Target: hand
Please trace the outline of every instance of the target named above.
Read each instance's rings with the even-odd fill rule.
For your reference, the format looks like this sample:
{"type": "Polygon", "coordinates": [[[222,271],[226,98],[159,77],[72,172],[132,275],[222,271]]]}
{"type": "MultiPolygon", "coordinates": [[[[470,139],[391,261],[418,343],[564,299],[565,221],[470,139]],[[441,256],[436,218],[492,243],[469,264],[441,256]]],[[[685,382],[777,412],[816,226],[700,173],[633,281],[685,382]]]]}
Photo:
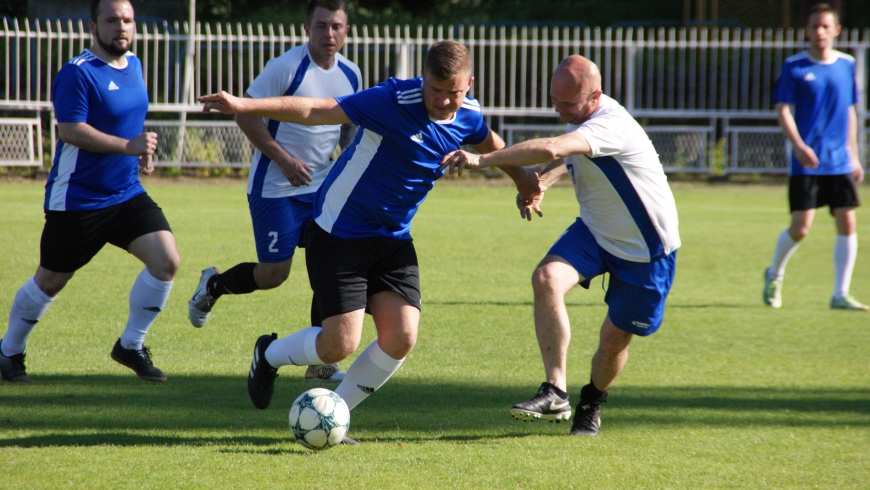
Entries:
{"type": "Polygon", "coordinates": [[[455,169],[461,177],[463,169],[478,169],[483,167],[480,163],[480,155],[469,153],[462,150],[457,150],[446,155],[442,158],[439,170],[444,170],[449,168],[449,174],[452,174],[455,169]]]}
{"type": "Polygon", "coordinates": [[[156,151],[158,139],[158,134],[151,132],[144,132],[129,140],[126,146],[125,154],[136,156],[151,155],[156,151]]]}
{"type": "Polygon", "coordinates": [[[534,194],[546,191],[546,188],[542,182],[539,168],[533,168],[519,167],[517,168],[523,172],[518,172],[517,178],[514,180],[518,191],[523,198],[527,199],[534,194]]]}
{"type": "Polygon", "coordinates": [[[516,196],[516,203],[519,210],[521,218],[531,221],[532,219],[532,210],[541,218],[543,215],[540,206],[544,196],[544,192],[537,192],[526,198],[519,194],[516,196]]]}
{"type": "Polygon", "coordinates": [[[860,163],[857,161],[853,163],[853,174],[855,178],[856,183],[859,184],[863,183],[865,173],[863,168],[860,163]]]}
{"type": "Polygon", "coordinates": [[[308,186],[312,180],[311,174],[314,170],[302,161],[292,157],[288,157],[286,161],[280,163],[276,162],[276,163],[284,176],[294,187],[308,186]]]}
{"type": "Polygon", "coordinates": [[[139,158],[139,174],[149,175],[153,172],[155,168],[153,164],[153,155],[141,155],[139,158]]]}
{"type": "Polygon", "coordinates": [[[238,113],[243,102],[241,98],[236,97],[222,90],[220,93],[201,96],[198,98],[199,102],[204,103],[203,112],[209,112],[213,110],[226,114],[234,114],[238,113]]]}
{"type": "Polygon", "coordinates": [[[801,165],[807,168],[814,169],[819,166],[819,160],[813,149],[806,145],[802,145],[794,148],[795,155],[801,165]]]}

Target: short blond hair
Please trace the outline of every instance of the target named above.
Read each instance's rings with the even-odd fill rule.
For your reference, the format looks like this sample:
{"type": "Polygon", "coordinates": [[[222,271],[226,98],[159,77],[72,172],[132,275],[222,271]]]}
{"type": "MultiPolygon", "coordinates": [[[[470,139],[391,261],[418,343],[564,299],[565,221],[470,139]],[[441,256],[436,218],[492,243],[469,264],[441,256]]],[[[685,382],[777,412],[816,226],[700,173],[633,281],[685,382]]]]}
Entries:
{"type": "Polygon", "coordinates": [[[439,80],[449,80],[463,74],[470,75],[471,71],[471,56],[466,46],[456,41],[439,41],[431,46],[428,51],[425,58],[423,72],[439,80]]]}

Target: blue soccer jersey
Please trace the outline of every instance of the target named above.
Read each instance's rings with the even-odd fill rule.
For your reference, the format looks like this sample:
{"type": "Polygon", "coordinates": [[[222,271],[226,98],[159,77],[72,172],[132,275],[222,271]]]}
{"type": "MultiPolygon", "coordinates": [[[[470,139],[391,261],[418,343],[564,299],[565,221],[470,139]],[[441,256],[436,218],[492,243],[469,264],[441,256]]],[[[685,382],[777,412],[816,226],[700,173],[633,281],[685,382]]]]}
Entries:
{"type": "Polygon", "coordinates": [[[439,169],[441,157],[465,144],[480,144],[488,137],[489,130],[483,119],[478,102],[467,96],[461,107],[449,121],[433,121],[424,107],[422,92],[423,78],[408,80],[392,79],[368,90],[336,99],[349,118],[360,127],[354,142],[341,156],[318,191],[314,212],[315,220],[322,229],[341,238],[384,237],[409,240],[411,220],[436,180],[445,173],[439,169]]]}
{"type": "Polygon", "coordinates": [[[835,50],[837,57],[833,63],[825,63],[815,60],[806,51],[797,54],[785,60],[773,96],[773,102],[793,105],[793,114],[798,131],[805,143],[814,150],[820,162],[818,169],[804,168],[793,155],[791,159],[791,175],[838,175],[851,173],[852,169],[848,146],[848,132],[849,108],[858,102],[857,86],[855,82],[855,59],[848,55],[835,50]]]}
{"type": "MultiPolygon", "coordinates": [[[[86,123],[101,132],[130,140],[142,133],[149,102],[140,62],[131,52],[126,55],[127,67],[120,69],[111,66],[86,49],[82,54],[66,63],[53,82],[52,95],[57,121],[61,123],[86,123]]],[[[46,186],[45,210],[76,211],[101,209],[124,202],[145,191],[138,178],[138,156],[91,152],[60,141],[57,146],[56,155],[46,186]]]]}

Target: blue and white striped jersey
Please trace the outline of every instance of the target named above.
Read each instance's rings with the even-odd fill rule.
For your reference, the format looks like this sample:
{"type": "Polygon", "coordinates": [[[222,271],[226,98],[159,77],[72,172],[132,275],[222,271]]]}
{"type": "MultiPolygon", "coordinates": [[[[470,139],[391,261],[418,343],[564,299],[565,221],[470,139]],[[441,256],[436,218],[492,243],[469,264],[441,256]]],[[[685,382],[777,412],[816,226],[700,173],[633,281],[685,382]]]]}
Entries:
{"type": "Polygon", "coordinates": [[[461,107],[449,121],[435,121],[430,118],[424,106],[422,91],[423,78],[407,80],[391,79],[377,86],[353,95],[335,98],[346,114],[360,129],[353,143],[338,160],[318,192],[314,211],[315,221],[325,231],[342,238],[385,237],[410,240],[411,220],[436,180],[445,173],[439,169],[441,157],[465,144],[480,144],[488,137],[489,129],[483,119],[478,102],[467,96],[461,107]]]}
{"type": "MultiPolygon", "coordinates": [[[[131,140],[143,132],[149,101],[142,73],[141,63],[133,53],[126,53],[127,66],[122,69],[112,67],[86,49],[82,54],[66,63],[52,83],[52,97],[57,121],[63,123],[83,122],[104,133],[131,140]]],[[[94,153],[60,141],[57,146],[56,156],[46,186],[44,209],[59,211],[77,211],[101,209],[124,202],[145,191],[138,178],[138,157],[119,154],[94,153]]]]}
{"type": "Polygon", "coordinates": [[[582,134],[592,148],[591,153],[566,158],[566,166],[574,184],[576,196],[580,205],[581,218],[602,248],[617,257],[633,262],[647,262],[667,255],[680,247],[676,205],[656,150],[644,130],[620,104],[606,95],[601,95],[600,105],[586,121],[579,125],[568,125],[567,132],[577,131],[582,134]]]}
{"type": "MultiPolygon", "coordinates": [[[[265,119],[270,134],[283,149],[312,168],[312,181],[308,186],[294,187],[286,179],[277,165],[255,148],[248,181],[247,193],[257,197],[273,198],[315,193],[327,175],[332,164],[330,157],[340,138],[340,125],[308,126],[265,119]]],[[[326,71],[311,60],[307,43],[288,51],[279,57],[270,60],[248,89],[247,94],[254,98],[275,97],[289,95],[323,98],[354,94],[361,88],[361,75],[358,67],[340,54],[335,55],[333,66],[326,71]]]]}

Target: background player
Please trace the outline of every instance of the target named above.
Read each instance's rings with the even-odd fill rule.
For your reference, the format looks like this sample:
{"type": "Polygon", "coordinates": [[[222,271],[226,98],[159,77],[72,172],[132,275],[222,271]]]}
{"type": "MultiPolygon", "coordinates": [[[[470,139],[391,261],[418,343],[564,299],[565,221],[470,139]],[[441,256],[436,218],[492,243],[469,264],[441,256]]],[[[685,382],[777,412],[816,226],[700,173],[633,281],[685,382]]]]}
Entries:
{"type": "Polygon", "coordinates": [[[287,364],[299,365],[338,362],[358,348],[366,309],[372,314],[379,338],[366,348],[349,368],[345,378],[335,391],[353,408],[379,388],[397,371],[416,342],[421,308],[418,263],[410,233],[411,220],[436,180],[444,173],[440,168],[441,157],[467,143],[482,153],[503,147],[503,141],[486,126],[477,101],[466,96],[473,82],[470,53],[464,46],[451,40],[434,44],[426,55],[422,79],[392,80],[354,95],[329,99],[290,97],[266,99],[238,99],[224,92],[200,98],[206,108],[228,113],[250,113],[309,125],[355,123],[361,128],[351,146],[341,156],[317,194],[314,213],[315,223],[309,230],[306,258],[308,271],[320,315],[324,318],[322,328],[310,327],[278,340],[275,334],[257,339],[249,379],[249,393],[256,408],[266,408],[271,400],[277,368],[287,364]]]}
{"type": "Polygon", "coordinates": [[[806,28],[809,45],[808,49],[789,58],[784,63],[773,96],[782,129],[792,146],[789,185],[789,200],[792,217],[790,226],[779,234],[772,261],[764,275],[763,301],[770,307],[781,308],[781,287],[787,261],[811,230],[816,208],[827,205],[835,219],[837,234],[833,252],[835,274],[833,295],[830,304],[830,308],[867,311],[870,307],[859,302],[848,294],[858,246],[857,241],[855,208],[860,205],[856,184],[862,182],[864,173],[860,162],[857,139],[858,125],[856,106],[858,99],[854,58],[833,49],[834,41],[841,31],[838,15],[828,4],[819,4],[811,9],[806,28]]]}
{"type": "MultiPolygon", "coordinates": [[[[256,148],[249,175],[247,191],[259,263],[239,263],[222,274],[214,266],[204,270],[197,288],[189,303],[189,319],[196,328],[205,324],[216,301],[224,294],[247,294],[257,290],[278,287],[288,278],[296,246],[304,246],[304,233],[312,218],[314,196],[333,165],[331,155],[339,142],[341,125],[308,126],[259,117],[251,114],[236,114],[235,121],[256,148]]],[[[359,68],[340,54],[348,29],[346,6],[343,0],[310,0],[307,7],[304,29],[310,41],[270,61],[247,90],[246,96],[256,98],[292,95],[321,98],[348,95],[358,91],[362,82],[359,68]]],[[[305,374],[305,380],[323,382],[339,382],[344,376],[337,364],[309,366],[305,374]]],[[[320,325],[320,319],[312,315],[312,325],[320,325]]]]}
{"type": "Polygon", "coordinates": [[[588,289],[591,279],[606,272],[611,275],[605,300],[609,308],[601,328],[599,347],[592,360],[591,381],[582,388],[571,431],[572,435],[597,435],[600,423],[600,404],[607,401],[607,390],[627,363],[629,345],[634,335],[649,336],[661,326],[666,298],[672,285],[676,264],[676,250],[680,246],[676,206],[656,151],[645,132],[625,109],[601,91],[601,76],[597,66],[586,58],[574,55],[563,60],[553,74],[550,90],[551,99],[562,121],[568,124],[567,134],[556,138],[529,140],[503,150],[480,156],[458,151],[442,159],[444,167],[455,169],[523,165],[551,162],[540,175],[541,191],[525,202],[518,199],[523,216],[531,219],[531,211],[541,212],[539,206],[545,190],[567,173],[572,179],[582,214],[555,243],[535,271],[532,278],[535,298],[535,327],[545,369],[546,380],[532,399],[514,406],[510,411],[515,417],[528,420],[543,418],[555,420],[568,419],[571,413],[567,392],[567,354],[571,333],[564,295],[578,284],[588,289]]]}
{"type": "Polygon", "coordinates": [[[166,376],[152,364],[149,350],[143,346],[145,335],[167,301],[180,262],[173,234],[161,210],[147,194],[139,181],[137,171],[148,174],[153,171],[152,156],[157,144],[157,134],[142,132],[149,103],[139,60],[129,51],[135,32],[134,10],[128,0],[96,0],[91,2],[90,27],[93,45],[63,66],[54,81],[52,92],[60,139],[46,187],[45,222],[40,244],[40,263],[33,278],[18,291],[11,308],[8,329],[0,344],[0,371],[4,380],[29,382],[24,363],[27,336],[75,272],[89,262],[107,242],[124,249],[146,264],[130,291],[128,322],[111,352],[113,360],[134,370],[140,378],[149,381],[166,381],[166,376]]]}

